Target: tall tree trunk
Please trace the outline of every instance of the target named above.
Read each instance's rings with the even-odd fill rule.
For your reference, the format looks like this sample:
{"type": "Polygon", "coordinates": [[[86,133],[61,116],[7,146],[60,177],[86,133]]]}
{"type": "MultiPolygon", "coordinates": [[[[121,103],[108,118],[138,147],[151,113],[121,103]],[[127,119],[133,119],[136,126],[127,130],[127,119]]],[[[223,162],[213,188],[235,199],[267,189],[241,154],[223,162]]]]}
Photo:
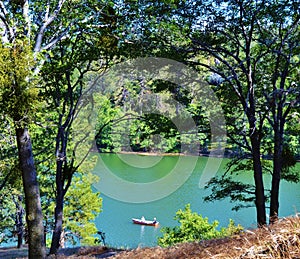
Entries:
{"type": "Polygon", "coordinates": [[[270,209],[270,225],[278,220],[279,204],[279,190],[280,186],[281,174],[283,163],[282,159],[283,147],[283,131],[276,122],[274,125],[274,146],[273,167],[272,184],[271,188],[270,209]]]}
{"type": "Polygon", "coordinates": [[[279,163],[274,161],[273,166],[274,166],[272,180],[271,194],[270,203],[270,224],[274,223],[278,220],[279,202],[279,193],[280,179],[280,175],[281,169],[279,169],[280,165],[274,165],[279,163]]]}
{"type": "MultiPolygon", "coordinates": [[[[62,233],[63,219],[63,210],[64,198],[63,181],[62,179],[63,175],[62,170],[63,172],[63,160],[57,160],[56,179],[56,205],[54,213],[55,215],[55,222],[50,251],[50,254],[57,254],[58,250],[60,246],[60,242],[62,233]]],[[[63,159],[65,158],[60,158],[63,159]]]]}
{"type": "MultiPolygon", "coordinates": [[[[55,223],[52,238],[51,246],[50,250],[50,254],[57,254],[58,250],[60,247],[61,238],[63,230],[63,217],[64,197],[70,185],[72,177],[72,174],[69,174],[67,162],[66,157],[67,151],[68,136],[69,132],[65,130],[72,124],[72,118],[74,110],[72,104],[69,113],[67,119],[62,126],[62,122],[64,114],[60,114],[59,123],[60,127],[59,127],[56,138],[56,146],[55,151],[57,159],[56,162],[56,205],[54,213],[55,215],[55,223]],[[68,175],[66,178],[66,174],[68,175]]],[[[64,110],[67,103],[65,99],[64,106],[64,110]]],[[[71,91],[71,89],[68,90],[71,91]]]]}
{"type": "Polygon", "coordinates": [[[40,197],[39,187],[37,179],[37,175],[35,167],[33,158],[31,140],[29,134],[28,129],[24,128],[16,128],[16,133],[20,168],[22,172],[23,185],[25,196],[26,214],[26,218],[28,229],[29,259],[30,258],[38,259],[42,258],[46,258],[45,242],[44,237],[43,215],[42,213],[40,197]]]}
{"type": "Polygon", "coordinates": [[[265,202],[264,187],[262,173],[262,168],[260,154],[260,142],[256,133],[254,133],[251,137],[252,152],[253,160],[254,177],[255,185],[255,201],[257,217],[257,223],[259,227],[266,225],[266,213],[265,202]]]}

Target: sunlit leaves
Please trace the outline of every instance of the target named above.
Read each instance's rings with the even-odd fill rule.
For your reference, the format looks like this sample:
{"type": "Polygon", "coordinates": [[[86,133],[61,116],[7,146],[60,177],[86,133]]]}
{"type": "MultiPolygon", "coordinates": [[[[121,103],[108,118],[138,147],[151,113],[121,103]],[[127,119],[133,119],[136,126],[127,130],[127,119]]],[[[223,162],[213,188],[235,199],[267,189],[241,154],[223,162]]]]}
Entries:
{"type": "Polygon", "coordinates": [[[208,217],[204,218],[196,212],[191,212],[190,204],[186,205],[184,210],[180,210],[176,212],[175,220],[177,220],[180,225],[172,228],[168,227],[162,228],[163,236],[158,239],[158,244],[164,247],[173,245],[177,243],[187,242],[200,241],[208,239],[219,238],[232,235],[241,232],[243,228],[239,225],[236,226],[231,219],[227,228],[221,228],[221,230],[217,229],[219,222],[217,221],[209,222],[208,217]]]}
{"type": "Polygon", "coordinates": [[[66,196],[65,203],[64,215],[65,223],[64,222],[66,238],[69,238],[70,241],[76,241],[77,238],[79,238],[81,245],[94,245],[97,240],[95,236],[98,232],[96,227],[94,221],[97,215],[101,212],[102,208],[102,198],[99,197],[100,194],[97,192],[93,192],[91,185],[96,182],[100,179],[90,173],[85,175],[77,177],[78,176],[74,177],[73,183],[66,196]]]}
{"type": "Polygon", "coordinates": [[[35,62],[29,45],[24,41],[17,41],[14,45],[8,44],[0,44],[0,93],[1,111],[12,118],[17,125],[18,126],[28,122],[33,115],[34,110],[36,109],[38,92],[36,87],[35,80],[32,76],[32,71],[35,62]]]}

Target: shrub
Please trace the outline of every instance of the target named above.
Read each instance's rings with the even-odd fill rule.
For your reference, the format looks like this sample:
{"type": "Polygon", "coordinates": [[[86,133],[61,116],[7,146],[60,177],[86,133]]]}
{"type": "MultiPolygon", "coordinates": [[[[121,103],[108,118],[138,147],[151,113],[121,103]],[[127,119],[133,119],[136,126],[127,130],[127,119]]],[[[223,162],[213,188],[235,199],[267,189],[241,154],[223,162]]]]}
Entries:
{"type": "Polygon", "coordinates": [[[229,236],[236,234],[241,232],[243,228],[239,225],[235,225],[233,220],[230,220],[228,227],[226,228],[217,229],[219,222],[214,220],[212,223],[209,223],[208,218],[204,218],[200,215],[195,212],[191,212],[190,204],[187,204],[184,210],[180,210],[176,212],[176,216],[173,218],[180,223],[180,225],[172,228],[168,227],[164,227],[161,231],[165,234],[163,236],[158,238],[158,244],[163,247],[171,246],[177,243],[187,242],[198,241],[229,236]]]}

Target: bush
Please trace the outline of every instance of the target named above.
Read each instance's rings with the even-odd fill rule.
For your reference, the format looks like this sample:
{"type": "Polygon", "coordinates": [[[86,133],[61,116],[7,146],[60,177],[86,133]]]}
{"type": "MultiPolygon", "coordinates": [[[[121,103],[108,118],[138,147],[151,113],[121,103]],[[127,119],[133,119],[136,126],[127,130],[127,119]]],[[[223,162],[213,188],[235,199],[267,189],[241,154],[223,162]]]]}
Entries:
{"type": "Polygon", "coordinates": [[[190,204],[187,204],[184,210],[178,210],[174,219],[178,221],[181,225],[172,228],[168,227],[164,227],[161,231],[165,234],[162,237],[158,238],[158,244],[163,247],[171,246],[177,243],[187,242],[198,241],[229,236],[236,234],[241,232],[243,228],[239,225],[235,225],[233,220],[230,219],[228,227],[217,230],[219,223],[218,221],[214,221],[211,223],[209,223],[208,218],[204,218],[200,215],[195,212],[191,212],[190,204]]]}

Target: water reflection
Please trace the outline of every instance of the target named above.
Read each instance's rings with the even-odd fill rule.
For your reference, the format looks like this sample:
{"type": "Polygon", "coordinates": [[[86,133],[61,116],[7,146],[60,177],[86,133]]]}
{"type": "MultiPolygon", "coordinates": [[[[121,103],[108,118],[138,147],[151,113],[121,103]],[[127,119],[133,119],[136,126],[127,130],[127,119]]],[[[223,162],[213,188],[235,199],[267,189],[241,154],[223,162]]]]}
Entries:
{"type": "Polygon", "coordinates": [[[145,230],[145,226],[143,225],[139,226],[141,227],[140,235],[140,239],[143,244],[144,242],[143,243],[144,239],[143,241],[144,237],[145,232],[144,234],[145,230]]]}

